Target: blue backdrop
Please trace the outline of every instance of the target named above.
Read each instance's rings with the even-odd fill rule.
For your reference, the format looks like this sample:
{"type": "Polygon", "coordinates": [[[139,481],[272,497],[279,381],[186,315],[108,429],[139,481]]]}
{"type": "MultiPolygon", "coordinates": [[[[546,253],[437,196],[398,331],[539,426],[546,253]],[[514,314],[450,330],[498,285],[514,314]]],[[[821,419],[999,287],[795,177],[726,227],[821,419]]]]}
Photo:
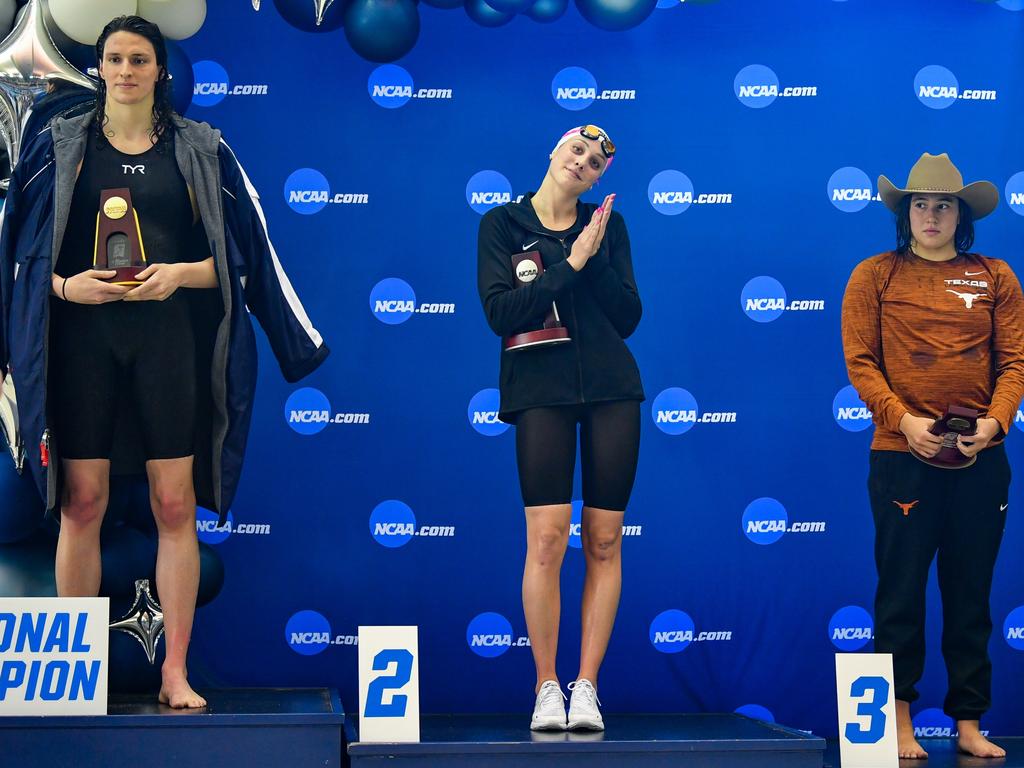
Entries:
{"type": "MultiPolygon", "coordinates": [[[[550,25],[519,15],[500,28],[484,28],[459,9],[419,6],[420,34],[408,55],[382,66],[355,53],[338,18],[318,32],[300,31],[270,1],[257,13],[240,0],[211,3],[205,27],[180,45],[195,69],[195,94],[187,115],[220,126],[259,191],[283,265],[334,354],[301,388],[286,386],[265,343],[248,458],[229,533],[201,513],[200,532],[225,559],[225,590],[197,616],[192,666],[210,682],[234,685],[333,685],[354,709],[358,624],[414,624],[420,626],[422,708],[432,712],[530,711],[534,675],[519,596],[525,529],[515,470],[513,430],[494,422],[499,343],[485,325],[474,286],[479,213],[540,185],[554,140],[573,124],[596,121],[614,136],[621,154],[592,197],[614,191],[630,232],[645,317],[630,341],[646,387],[640,468],[627,518],[622,604],[599,686],[606,711],[750,711],[823,734],[835,734],[834,653],[869,648],[875,579],[866,481],[870,423],[846,378],[839,335],[840,299],[853,266],[894,244],[893,218],[875,196],[879,172],[901,184],[920,153],[948,151],[969,180],[992,179],[1005,197],[996,213],[978,225],[976,249],[1018,267],[1023,228],[1024,2],[846,0],[662,2],[646,21],[626,31],[598,30],[573,7],[550,25]]],[[[993,595],[994,706],[983,727],[997,734],[1023,734],[1024,602],[1020,484],[1016,483],[993,595]]],[[[578,659],[582,554],[573,547],[564,566],[560,675],[572,680],[578,659]]],[[[935,726],[945,689],[937,591],[929,595],[929,654],[916,723],[935,726]]],[[[1008,446],[1018,468],[1024,442],[1014,429],[1008,446]]]]}

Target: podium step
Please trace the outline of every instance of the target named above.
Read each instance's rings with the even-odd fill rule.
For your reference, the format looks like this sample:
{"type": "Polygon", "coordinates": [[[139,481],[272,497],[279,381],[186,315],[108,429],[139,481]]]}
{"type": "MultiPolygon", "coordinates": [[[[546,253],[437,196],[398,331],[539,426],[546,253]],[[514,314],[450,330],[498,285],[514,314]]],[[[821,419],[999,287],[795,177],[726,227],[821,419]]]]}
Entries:
{"type": "Polygon", "coordinates": [[[345,719],[337,692],[332,689],[221,689],[202,692],[209,704],[204,710],[174,710],[157,703],[153,695],[111,696],[107,717],[0,717],[0,742],[6,755],[17,755],[18,768],[53,768],[58,765],[79,768],[106,768],[117,765],[140,765],[149,768],[180,768],[184,766],[217,766],[221,768],[279,768],[283,766],[321,766],[333,768],[344,765],[343,734],[345,719]]]}
{"type": "Polygon", "coordinates": [[[521,766],[556,766],[560,768],[622,768],[662,768],[684,766],[709,768],[822,768],[826,740],[778,725],[769,724],[735,714],[667,714],[605,715],[605,732],[530,732],[528,712],[515,715],[426,715],[421,718],[421,742],[414,744],[372,744],[357,741],[358,724],[350,718],[348,754],[352,768],[443,766],[447,768],[483,768],[521,766]]]}

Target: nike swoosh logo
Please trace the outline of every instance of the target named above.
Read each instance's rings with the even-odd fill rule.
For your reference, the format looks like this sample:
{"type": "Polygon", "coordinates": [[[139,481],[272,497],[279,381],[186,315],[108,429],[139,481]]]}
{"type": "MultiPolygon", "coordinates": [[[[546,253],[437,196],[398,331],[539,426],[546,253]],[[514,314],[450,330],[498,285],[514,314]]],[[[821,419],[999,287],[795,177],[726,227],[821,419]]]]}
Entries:
{"type": "Polygon", "coordinates": [[[1008,505],[1009,504],[1002,504],[1004,505],[1000,505],[1000,511],[1004,511],[1007,509],[1008,505]]]}
{"type": "Polygon", "coordinates": [[[522,250],[525,251],[535,245],[539,242],[539,240],[535,240],[535,241],[529,244],[522,247],[522,250]]]}
{"type": "Polygon", "coordinates": [[[984,271],[974,272],[965,271],[965,276],[975,276],[985,274],[985,272],[984,271]]]}

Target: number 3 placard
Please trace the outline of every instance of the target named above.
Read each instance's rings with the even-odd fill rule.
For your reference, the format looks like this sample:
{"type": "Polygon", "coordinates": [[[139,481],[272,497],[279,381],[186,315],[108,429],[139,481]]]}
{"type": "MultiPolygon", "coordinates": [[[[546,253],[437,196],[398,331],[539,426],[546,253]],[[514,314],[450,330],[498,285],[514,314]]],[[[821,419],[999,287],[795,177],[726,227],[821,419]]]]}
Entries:
{"type": "Polygon", "coordinates": [[[891,654],[850,654],[836,654],[836,672],[841,763],[846,768],[899,768],[896,730],[892,659],[891,654]]]}
{"type": "Polygon", "coordinates": [[[363,742],[418,742],[420,737],[419,709],[418,636],[416,626],[394,627],[375,627],[361,626],[358,630],[359,699],[360,703],[359,740],[363,742]]]}

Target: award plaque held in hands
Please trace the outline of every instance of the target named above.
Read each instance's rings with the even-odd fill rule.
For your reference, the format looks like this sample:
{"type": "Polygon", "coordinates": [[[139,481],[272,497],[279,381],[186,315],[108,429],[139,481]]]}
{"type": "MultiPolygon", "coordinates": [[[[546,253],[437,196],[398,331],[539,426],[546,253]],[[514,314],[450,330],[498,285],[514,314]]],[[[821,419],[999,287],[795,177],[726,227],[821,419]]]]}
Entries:
{"type": "Polygon", "coordinates": [[[926,458],[911,449],[911,453],[924,463],[943,469],[959,469],[968,467],[975,463],[977,456],[966,456],[958,449],[957,440],[961,435],[968,436],[975,434],[979,412],[975,410],[956,406],[949,406],[945,414],[935,422],[928,432],[942,437],[942,445],[939,451],[934,457],[926,458]]]}
{"type": "MultiPolygon", "coordinates": [[[[519,350],[534,347],[538,347],[567,342],[571,340],[568,330],[561,323],[556,305],[553,303],[542,324],[521,331],[505,338],[503,345],[505,351],[519,350]]],[[[531,283],[543,273],[544,269],[542,258],[537,250],[511,256],[516,289],[520,289],[531,283]]]]}
{"type": "Polygon", "coordinates": [[[94,270],[114,270],[116,275],[105,281],[120,285],[140,285],[143,281],[137,279],[137,274],[146,268],[146,260],[137,212],[132,205],[130,190],[126,188],[102,189],[100,197],[100,209],[97,215],[96,235],[94,249],[94,270]]]}

